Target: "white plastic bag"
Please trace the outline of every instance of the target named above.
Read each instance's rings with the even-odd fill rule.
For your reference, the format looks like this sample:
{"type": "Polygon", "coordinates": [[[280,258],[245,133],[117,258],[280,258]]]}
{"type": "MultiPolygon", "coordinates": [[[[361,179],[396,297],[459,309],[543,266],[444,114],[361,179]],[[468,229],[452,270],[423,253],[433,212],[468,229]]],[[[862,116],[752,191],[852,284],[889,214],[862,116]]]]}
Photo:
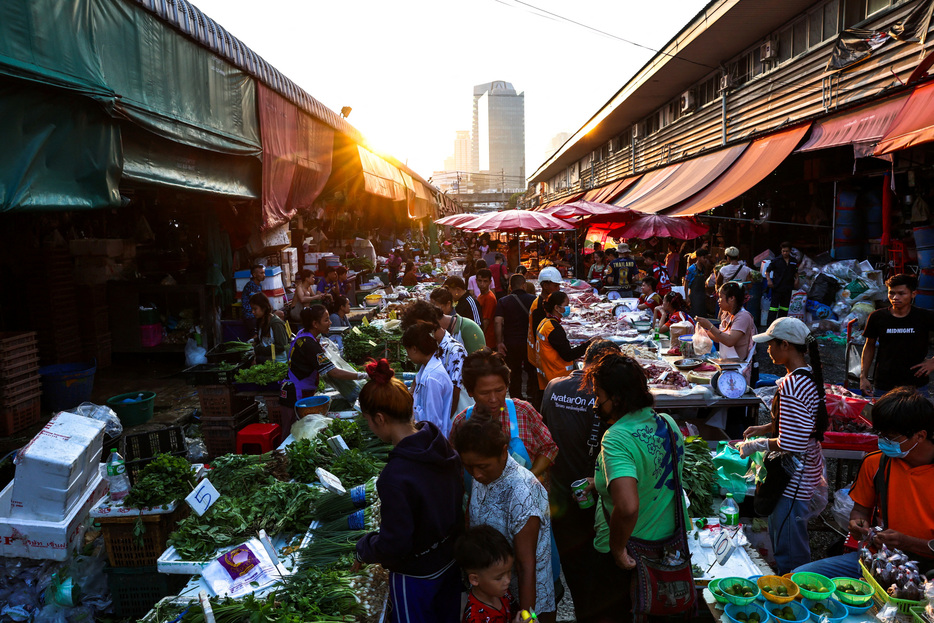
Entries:
{"type": "MultiPolygon", "coordinates": [[[[353,403],[357,400],[363,385],[362,381],[346,380],[336,380],[326,375],[324,377],[325,383],[331,386],[339,392],[343,398],[353,403]]],[[[342,370],[355,372],[354,368],[344,360],[337,345],[333,343],[330,339],[322,337],[319,341],[322,347],[325,351],[329,359],[334,366],[342,370]]]]}
{"type": "Polygon", "coordinates": [[[292,425],[290,433],[292,437],[297,440],[304,439],[312,439],[332,422],[332,418],[327,417],[321,414],[310,414],[300,419],[292,425]]]}
{"type": "Polygon", "coordinates": [[[713,342],[706,331],[698,324],[696,324],[693,340],[693,345],[696,356],[702,356],[712,351],[713,346],[713,342]]]}
{"type": "Polygon", "coordinates": [[[120,436],[123,431],[123,426],[116,413],[108,406],[97,405],[89,402],[84,402],[72,411],[76,414],[101,421],[105,423],[105,432],[111,439],[120,436]]]}
{"type": "Polygon", "coordinates": [[[228,595],[234,598],[241,597],[270,584],[278,579],[279,573],[259,539],[252,539],[247,542],[234,548],[211,562],[202,571],[202,576],[217,596],[228,595]]]}
{"type": "Polygon", "coordinates": [[[829,488],[827,480],[827,469],[825,464],[820,478],[808,502],[808,508],[805,520],[809,521],[821,514],[826,507],[828,502],[829,492],[829,488]]]}
{"type": "Polygon", "coordinates": [[[196,341],[192,338],[188,338],[185,349],[186,365],[189,367],[208,363],[206,357],[206,349],[197,345],[196,341]]]}
{"type": "Polygon", "coordinates": [[[854,502],[849,495],[851,487],[847,486],[834,492],[834,502],[831,511],[839,526],[843,528],[848,528],[850,515],[854,506],[854,502]]]}

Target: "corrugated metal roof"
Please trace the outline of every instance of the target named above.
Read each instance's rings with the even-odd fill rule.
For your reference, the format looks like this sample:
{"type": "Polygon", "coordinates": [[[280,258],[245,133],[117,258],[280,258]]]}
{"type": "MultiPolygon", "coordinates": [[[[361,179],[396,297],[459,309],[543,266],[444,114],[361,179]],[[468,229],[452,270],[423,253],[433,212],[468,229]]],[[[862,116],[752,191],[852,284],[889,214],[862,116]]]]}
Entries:
{"type": "MultiPolygon", "coordinates": [[[[309,94],[195,6],[186,0],[125,0],[138,4],[172,27],[263,83],[315,118],[344,134],[360,145],[367,146],[365,137],[342,117],[309,94]]],[[[394,158],[389,157],[390,162],[432,188],[425,179],[394,158]]]]}

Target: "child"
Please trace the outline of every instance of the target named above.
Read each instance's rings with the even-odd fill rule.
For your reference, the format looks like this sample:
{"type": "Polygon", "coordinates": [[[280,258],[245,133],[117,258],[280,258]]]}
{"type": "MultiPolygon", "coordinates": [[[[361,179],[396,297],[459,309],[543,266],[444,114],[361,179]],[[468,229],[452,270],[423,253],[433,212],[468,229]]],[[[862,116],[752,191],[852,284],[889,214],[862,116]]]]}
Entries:
{"type": "Polygon", "coordinates": [[[672,324],[686,321],[694,325],[694,322],[688,313],[687,304],[681,294],[676,292],[670,292],[663,297],[662,305],[654,310],[654,314],[659,333],[670,334],[670,328],[672,324]]]}
{"type": "Polygon", "coordinates": [[[654,313],[655,308],[661,304],[662,300],[660,296],[656,291],[657,282],[654,277],[648,276],[642,279],[641,289],[642,293],[639,298],[637,308],[640,310],[648,310],[654,313]]]}
{"type": "Polygon", "coordinates": [[[514,615],[518,609],[518,605],[511,595],[509,589],[514,561],[513,549],[506,537],[492,526],[480,525],[468,529],[465,534],[458,539],[455,546],[455,558],[466,575],[471,587],[468,596],[462,623],[512,623],[514,615]]]}

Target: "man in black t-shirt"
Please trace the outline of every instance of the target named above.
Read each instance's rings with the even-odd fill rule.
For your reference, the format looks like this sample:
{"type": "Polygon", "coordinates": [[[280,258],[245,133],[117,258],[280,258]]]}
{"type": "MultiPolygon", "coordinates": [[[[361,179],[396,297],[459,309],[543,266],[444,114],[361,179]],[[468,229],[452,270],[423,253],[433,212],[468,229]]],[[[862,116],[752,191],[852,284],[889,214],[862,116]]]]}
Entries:
{"type": "Polygon", "coordinates": [[[476,300],[467,289],[467,285],[461,277],[449,277],[442,286],[449,291],[456,302],[454,309],[456,314],[474,321],[478,326],[482,326],[482,320],[480,310],[476,300]]]}
{"type": "Polygon", "coordinates": [[[862,353],[861,364],[860,389],[867,395],[874,390],[878,397],[896,387],[905,385],[923,388],[928,382],[928,377],[934,369],[934,359],[926,358],[930,335],[934,328],[934,312],[912,306],[918,280],[912,275],[900,274],[890,278],[886,283],[890,308],[877,310],[869,316],[864,332],[866,340],[862,353]],[[872,383],[867,377],[875,355],[876,365],[872,383]]]}
{"type": "Polygon", "coordinates": [[[771,290],[771,301],[767,323],[769,327],[776,318],[787,316],[789,303],[794,289],[799,286],[798,269],[798,262],[792,255],[791,242],[782,242],[780,246],[781,250],[781,255],[770,262],[766,276],[768,285],[771,290]]]}
{"type": "Polygon", "coordinates": [[[509,387],[510,398],[524,400],[522,390],[523,370],[527,372],[530,385],[537,383],[536,369],[529,363],[527,356],[527,337],[530,318],[530,308],[535,299],[534,295],[527,292],[525,288],[526,280],[522,274],[513,274],[509,281],[510,294],[501,298],[497,303],[494,315],[495,332],[498,352],[504,356],[511,372],[509,387]]]}
{"type": "MultiPolygon", "coordinates": [[[[582,371],[575,371],[569,376],[552,380],[545,388],[541,411],[543,419],[559,449],[559,453],[550,471],[549,503],[551,508],[552,529],[567,584],[572,594],[577,621],[588,622],[596,620],[595,616],[603,611],[606,593],[612,593],[601,580],[600,556],[592,546],[594,535],[594,515],[597,505],[583,510],[572,496],[571,483],[586,478],[592,482],[601,439],[606,429],[595,408],[596,396],[590,388],[581,388],[582,371]]],[[[609,340],[597,339],[588,347],[584,360],[585,369],[594,364],[605,354],[619,351],[619,347],[609,340]]]]}

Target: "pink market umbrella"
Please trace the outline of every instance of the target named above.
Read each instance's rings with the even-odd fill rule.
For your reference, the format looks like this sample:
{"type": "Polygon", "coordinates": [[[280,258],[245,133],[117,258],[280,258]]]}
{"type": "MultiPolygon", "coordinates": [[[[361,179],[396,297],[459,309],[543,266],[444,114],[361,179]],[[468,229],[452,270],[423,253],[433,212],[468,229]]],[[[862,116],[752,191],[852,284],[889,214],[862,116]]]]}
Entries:
{"type": "Polygon", "coordinates": [[[609,216],[613,215],[623,218],[626,213],[631,213],[631,210],[617,206],[603,203],[580,200],[571,203],[553,206],[542,211],[558,218],[609,216]]]}
{"type": "Polygon", "coordinates": [[[646,239],[654,237],[669,238],[688,240],[696,238],[707,232],[709,228],[686,218],[673,217],[656,214],[648,214],[639,217],[630,223],[619,228],[610,231],[608,234],[616,238],[627,239],[631,238],[646,239]]]}
{"type": "Polygon", "coordinates": [[[574,229],[574,225],[566,221],[541,212],[514,209],[490,213],[460,227],[468,231],[515,232],[559,231],[574,229]]]}
{"type": "Polygon", "coordinates": [[[468,223],[483,215],[471,214],[455,214],[437,220],[434,224],[443,226],[458,227],[468,223]]]}

